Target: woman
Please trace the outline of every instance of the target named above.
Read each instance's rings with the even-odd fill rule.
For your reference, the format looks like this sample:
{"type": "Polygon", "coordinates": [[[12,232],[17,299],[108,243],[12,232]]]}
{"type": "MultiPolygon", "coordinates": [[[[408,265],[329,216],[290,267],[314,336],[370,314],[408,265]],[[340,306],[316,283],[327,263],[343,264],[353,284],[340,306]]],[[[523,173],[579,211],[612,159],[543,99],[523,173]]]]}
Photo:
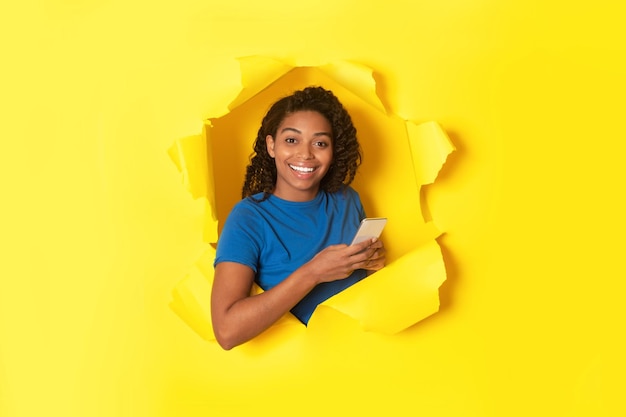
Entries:
{"type": "Polygon", "coordinates": [[[242,199],[230,213],[218,242],[211,305],[214,332],[218,343],[227,350],[251,339],[269,327],[289,311],[306,324],[318,304],[384,266],[385,250],[381,240],[375,239],[348,246],[365,214],[358,195],[350,186],[361,160],[360,148],[350,116],[332,92],[319,87],[308,87],[276,102],[264,117],[254,145],[254,153],[247,169],[242,199]],[[264,289],[263,293],[251,297],[250,290],[255,281],[264,289]]]}

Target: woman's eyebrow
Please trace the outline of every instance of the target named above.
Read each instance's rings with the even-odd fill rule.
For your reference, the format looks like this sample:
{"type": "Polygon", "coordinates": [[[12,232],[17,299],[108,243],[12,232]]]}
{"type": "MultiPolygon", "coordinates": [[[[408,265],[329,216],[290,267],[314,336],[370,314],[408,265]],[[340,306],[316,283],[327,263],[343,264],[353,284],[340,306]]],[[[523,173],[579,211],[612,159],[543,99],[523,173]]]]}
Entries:
{"type": "MultiPolygon", "coordinates": [[[[295,128],[291,127],[285,127],[279,132],[282,133],[283,133],[287,131],[292,131],[299,134],[301,134],[303,133],[299,130],[295,128]]],[[[323,132],[317,132],[313,134],[314,137],[323,136],[327,136],[331,138],[332,138],[332,136],[330,132],[326,132],[322,131],[323,132]]]]}
{"type": "Polygon", "coordinates": [[[292,131],[297,133],[299,134],[303,133],[301,131],[295,128],[290,127],[286,127],[282,129],[280,133],[284,133],[286,131],[292,131]]]}

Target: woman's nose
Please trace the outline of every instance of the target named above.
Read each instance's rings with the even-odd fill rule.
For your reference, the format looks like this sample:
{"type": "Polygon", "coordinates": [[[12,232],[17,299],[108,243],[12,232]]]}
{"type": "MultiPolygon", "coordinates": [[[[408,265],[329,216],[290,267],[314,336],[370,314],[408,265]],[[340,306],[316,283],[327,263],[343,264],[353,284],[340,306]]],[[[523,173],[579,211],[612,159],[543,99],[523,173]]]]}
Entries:
{"type": "Polygon", "coordinates": [[[304,159],[311,159],[314,157],[313,153],[311,149],[308,145],[303,144],[303,145],[299,147],[298,152],[300,157],[304,159]]]}

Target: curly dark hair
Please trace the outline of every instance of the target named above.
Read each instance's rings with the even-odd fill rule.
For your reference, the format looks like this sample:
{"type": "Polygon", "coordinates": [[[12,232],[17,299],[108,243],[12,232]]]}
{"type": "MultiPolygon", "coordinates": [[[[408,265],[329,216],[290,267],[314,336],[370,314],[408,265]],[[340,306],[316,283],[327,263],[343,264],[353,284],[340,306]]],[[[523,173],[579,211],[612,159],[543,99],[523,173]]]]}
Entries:
{"type": "Polygon", "coordinates": [[[336,192],[352,182],[362,158],[360,145],[356,136],[356,130],[349,114],[334,94],[330,91],[318,86],[311,86],[295,92],[291,95],[283,98],[273,104],[263,119],[253,146],[253,150],[247,170],[242,192],[243,199],[263,191],[264,195],[260,201],[267,199],[274,189],[277,177],[275,161],[268,153],[266,143],[266,135],[275,137],[280,124],[288,115],[300,111],[316,111],[325,117],[330,123],[332,130],[333,161],[328,171],[320,183],[320,189],[329,192],[336,192]]]}

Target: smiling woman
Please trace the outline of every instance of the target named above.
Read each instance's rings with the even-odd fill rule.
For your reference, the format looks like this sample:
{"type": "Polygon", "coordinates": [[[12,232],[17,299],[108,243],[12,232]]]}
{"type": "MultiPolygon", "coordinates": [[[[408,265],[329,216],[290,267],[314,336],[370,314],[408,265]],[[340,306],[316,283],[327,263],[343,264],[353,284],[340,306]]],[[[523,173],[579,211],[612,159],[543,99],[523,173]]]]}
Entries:
{"type": "Polygon", "coordinates": [[[360,148],[350,116],[332,92],[319,87],[308,87],[276,102],[264,118],[254,145],[254,153],[247,168],[242,200],[236,204],[228,217],[218,243],[211,303],[213,327],[217,341],[226,350],[255,337],[273,324],[290,310],[305,325],[318,304],[366,277],[369,271],[380,270],[385,264],[385,250],[381,241],[374,239],[348,246],[365,214],[358,193],[349,186],[360,163],[360,148]],[[266,291],[260,294],[250,295],[255,282],[266,291]]]}

